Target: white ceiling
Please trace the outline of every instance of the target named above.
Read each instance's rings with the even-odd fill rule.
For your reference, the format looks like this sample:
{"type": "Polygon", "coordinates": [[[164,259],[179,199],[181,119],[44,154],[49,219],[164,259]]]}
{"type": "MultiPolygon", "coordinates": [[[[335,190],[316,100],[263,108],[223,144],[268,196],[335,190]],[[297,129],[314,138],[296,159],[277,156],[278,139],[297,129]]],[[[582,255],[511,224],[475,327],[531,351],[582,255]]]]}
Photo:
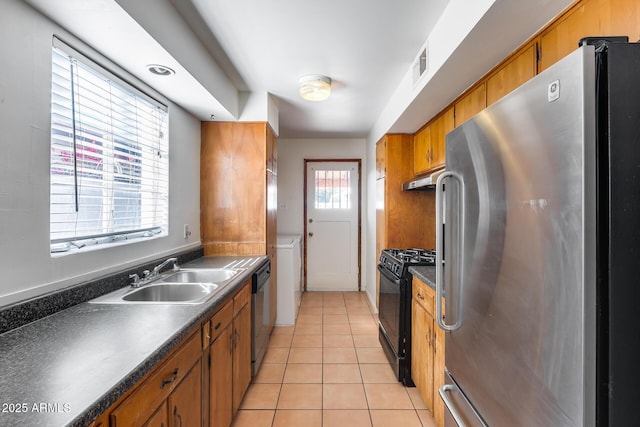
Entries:
{"type": "Polygon", "coordinates": [[[376,137],[387,131],[415,131],[432,115],[453,99],[569,4],[571,0],[333,0],[320,2],[305,0],[26,0],[77,37],[202,120],[209,120],[212,113],[219,121],[243,118],[247,93],[272,94],[279,111],[279,133],[281,138],[313,138],[376,137]],[[318,103],[303,101],[297,93],[298,78],[306,74],[324,74],[334,80],[330,100],[318,103]],[[434,57],[434,70],[419,87],[403,88],[415,57],[428,38],[434,57]],[[147,73],[144,66],[150,63],[161,63],[177,69],[173,79],[156,79],[147,73]]]}
{"type": "Polygon", "coordinates": [[[384,0],[326,0],[322,1],[280,0],[191,0],[193,4],[235,66],[250,90],[266,91],[277,97],[280,114],[280,132],[290,137],[302,137],[317,134],[357,137],[365,136],[403,76],[446,5],[447,0],[403,0],[399,2],[384,0]],[[327,101],[312,103],[302,100],[298,94],[298,79],[304,74],[323,74],[332,78],[332,95],[327,101]]]}

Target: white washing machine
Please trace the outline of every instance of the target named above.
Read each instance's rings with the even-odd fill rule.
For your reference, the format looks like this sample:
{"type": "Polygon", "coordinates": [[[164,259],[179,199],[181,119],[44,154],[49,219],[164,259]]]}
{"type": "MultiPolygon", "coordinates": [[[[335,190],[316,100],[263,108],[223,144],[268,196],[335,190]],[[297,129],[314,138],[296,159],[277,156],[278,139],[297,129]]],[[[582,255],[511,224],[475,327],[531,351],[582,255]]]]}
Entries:
{"type": "Polygon", "coordinates": [[[295,324],[301,299],[302,291],[302,249],[301,245],[302,235],[277,235],[277,309],[276,326],[291,326],[295,324]]]}

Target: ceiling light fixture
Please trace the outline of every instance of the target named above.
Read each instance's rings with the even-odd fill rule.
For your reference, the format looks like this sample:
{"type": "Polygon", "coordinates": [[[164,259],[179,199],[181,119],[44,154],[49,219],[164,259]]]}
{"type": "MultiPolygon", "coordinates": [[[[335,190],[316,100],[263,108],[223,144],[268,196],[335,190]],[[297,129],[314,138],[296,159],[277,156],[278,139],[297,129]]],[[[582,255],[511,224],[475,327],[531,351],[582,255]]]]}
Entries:
{"type": "Polygon", "coordinates": [[[166,66],[157,64],[150,64],[146,66],[147,70],[151,73],[160,76],[167,76],[174,75],[175,71],[172,69],[166,66]]]}
{"type": "Polygon", "coordinates": [[[312,75],[305,75],[299,79],[299,94],[303,99],[311,101],[321,101],[325,100],[329,97],[331,90],[331,80],[328,76],[314,74],[312,75]]]}

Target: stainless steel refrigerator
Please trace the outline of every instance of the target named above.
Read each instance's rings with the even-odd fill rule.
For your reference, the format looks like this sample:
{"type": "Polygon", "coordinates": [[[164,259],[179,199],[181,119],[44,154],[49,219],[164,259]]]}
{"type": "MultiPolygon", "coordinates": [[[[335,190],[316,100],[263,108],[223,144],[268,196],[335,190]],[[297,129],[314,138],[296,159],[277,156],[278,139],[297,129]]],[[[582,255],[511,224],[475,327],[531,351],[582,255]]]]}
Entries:
{"type": "Polygon", "coordinates": [[[446,407],[445,426],[627,426],[640,424],[640,160],[640,45],[616,40],[606,42],[590,40],[573,53],[448,134],[446,142],[446,172],[439,177],[436,188],[437,214],[437,293],[445,298],[445,306],[437,305],[437,319],[446,333],[446,385],[439,390],[446,407]]]}

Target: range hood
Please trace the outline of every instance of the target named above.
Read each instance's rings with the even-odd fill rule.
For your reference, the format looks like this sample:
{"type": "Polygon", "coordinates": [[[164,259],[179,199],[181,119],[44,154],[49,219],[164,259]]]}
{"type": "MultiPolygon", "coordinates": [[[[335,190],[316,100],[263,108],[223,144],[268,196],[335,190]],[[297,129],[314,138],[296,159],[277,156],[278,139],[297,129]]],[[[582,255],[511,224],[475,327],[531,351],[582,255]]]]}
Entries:
{"type": "Polygon", "coordinates": [[[441,169],[435,172],[434,172],[429,175],[417,178],[413,180],[403,183],[402,188],[403,191],[422,191],[435,190],[435,186],[437,178],[445,171],[445,169],[441,169]]]}

